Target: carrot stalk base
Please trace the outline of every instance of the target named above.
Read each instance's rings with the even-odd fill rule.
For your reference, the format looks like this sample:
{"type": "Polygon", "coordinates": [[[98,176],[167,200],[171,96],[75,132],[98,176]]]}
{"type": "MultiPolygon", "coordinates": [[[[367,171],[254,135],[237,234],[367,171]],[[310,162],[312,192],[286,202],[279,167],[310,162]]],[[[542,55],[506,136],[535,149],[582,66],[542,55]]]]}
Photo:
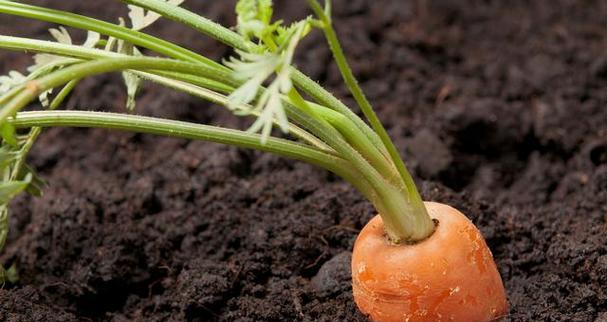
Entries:
{"type": "Polygon", "coordinates": [[[425,202],[426,209],[432,218],[439,221],[435,232],[427,239],[412,245],[405,244],[395,245],[389,242],[385,235],[383,221],[379,215],[373,218],[363,229],[359,235],[354,246],[352,262],[353,294],[355,301],[361,311],[377,322],[423,322],[456,321],[479,322],[495,321],[507,314],[508,306],[504,286],[491,253],[482,235],[469,219],[456,209],[440,203],[425,202]]]}

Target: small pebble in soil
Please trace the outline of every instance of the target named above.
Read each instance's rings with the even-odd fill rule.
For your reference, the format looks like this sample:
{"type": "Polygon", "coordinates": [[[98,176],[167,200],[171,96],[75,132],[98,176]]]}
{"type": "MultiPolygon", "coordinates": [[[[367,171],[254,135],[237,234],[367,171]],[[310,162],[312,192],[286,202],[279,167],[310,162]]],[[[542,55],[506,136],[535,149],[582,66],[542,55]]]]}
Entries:
{"type": "Polygon", "coordinates": [[[351,286],[351,265],[352,253],[348,251],[337,254],[322,265],[317,274],[313,277],[311,282],[314,289],[319,296],[323,297],[327,297],[343,291],[349,290],[351,286]]]}

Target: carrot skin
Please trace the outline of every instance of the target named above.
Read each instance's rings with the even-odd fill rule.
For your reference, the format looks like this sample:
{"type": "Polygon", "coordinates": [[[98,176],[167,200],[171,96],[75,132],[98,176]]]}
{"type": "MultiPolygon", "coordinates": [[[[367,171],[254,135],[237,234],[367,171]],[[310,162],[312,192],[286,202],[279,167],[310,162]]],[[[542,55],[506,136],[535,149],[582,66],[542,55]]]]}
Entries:
{"type": "Polygon", "coordinates": [[[386,237],[380,215],[373,218],[363,229],[355,242],[352,261],[353,294],[354,299],[360,310],[376,322],[436,322],[445,321],[480,322],[493,321],[507,314],[508,306],[504,286],[490,251],[478,229],[462,213],[447,205],[431,202],[424,202],[431,217],[439,221],[434,233],[427,239],[415,244],[391,244],[386,237]]]}

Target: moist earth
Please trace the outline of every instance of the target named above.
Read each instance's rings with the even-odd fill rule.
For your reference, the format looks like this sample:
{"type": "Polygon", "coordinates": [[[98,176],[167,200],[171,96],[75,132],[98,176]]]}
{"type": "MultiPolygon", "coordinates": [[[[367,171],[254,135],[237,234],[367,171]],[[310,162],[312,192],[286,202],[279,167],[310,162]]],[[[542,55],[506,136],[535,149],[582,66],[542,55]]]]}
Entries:
{"type": "MultiPolygon", "coordinates": [[[[424,199],[447,203],[467,214],[482,231],[492,251],[508,291],[510,306],[508,321],[607,321],[607,52],[607,2],[600,0],[577,1],[385,0],[335,0],[333,18],[355,72],[417,180],[424,199]]],[[[265,154],[213,144],[103,130],[46,129],[28,159],[48,184],[41,198],[23,196],[12,202],[9,241],[0,258],[2,264],[16,264],[21,279],[0,289],[0,321],[366,321],[353,304],[349,276],[349,257],[357,233],[374,214],[372,206],[339,178],[314,167],[265,154]]],[[[246,129],[251,120],[234,117],[226,109],[148,84],[139,95],[137,113],[246,129]]],[[[118,74],[83,80],[64,108],[123,112],[126,94],[118,74]]],[[[316,31],[302,44],[297,55],[297,65],[353,106],[321,35],[316,31]]],[[[148,31],[218,59],[230,56],[230,50],[173,22],[161,21],[148,31]]],[[[87,14],[114,22],[127,13],[121,1],[48,1],[30,2],[87,14]]],[[[0,33],[48,39],[47,24],[4,16],[0,17],[0,33]]],[[[234,25],[233,1],[186,1],[185,6],[227,25],[234,25]]],[[[276,15],[289,21],[307,15],[304,1],[277,1],[276,15]]],[[[0,53],[0,71],[23,70],[31,61],[24,53],[0,53]]]]}

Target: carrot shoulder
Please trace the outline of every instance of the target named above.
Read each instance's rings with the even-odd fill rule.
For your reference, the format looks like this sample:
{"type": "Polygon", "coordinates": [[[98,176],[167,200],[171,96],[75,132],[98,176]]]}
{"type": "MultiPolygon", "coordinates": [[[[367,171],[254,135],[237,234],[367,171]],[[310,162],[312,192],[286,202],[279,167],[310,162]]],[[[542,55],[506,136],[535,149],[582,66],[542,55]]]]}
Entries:
{"type": "Polygon", "coordinates": [[[424,202],[431,217],[438,220],[436,231],[427,239],[412,245],[404,244],[397,245],[391,244],[385,236],[382,219],[379,215],[375,217],[363,228],[355,243],[352,262],[353,290],[354,298],[359,308],[375,322],[396,322],[455,321],[478,322],[492,321],[506,313],[508,307],[504,287],[491,253],[478,229],[462,213],[447,205],[431,202],[424,202]]]}

